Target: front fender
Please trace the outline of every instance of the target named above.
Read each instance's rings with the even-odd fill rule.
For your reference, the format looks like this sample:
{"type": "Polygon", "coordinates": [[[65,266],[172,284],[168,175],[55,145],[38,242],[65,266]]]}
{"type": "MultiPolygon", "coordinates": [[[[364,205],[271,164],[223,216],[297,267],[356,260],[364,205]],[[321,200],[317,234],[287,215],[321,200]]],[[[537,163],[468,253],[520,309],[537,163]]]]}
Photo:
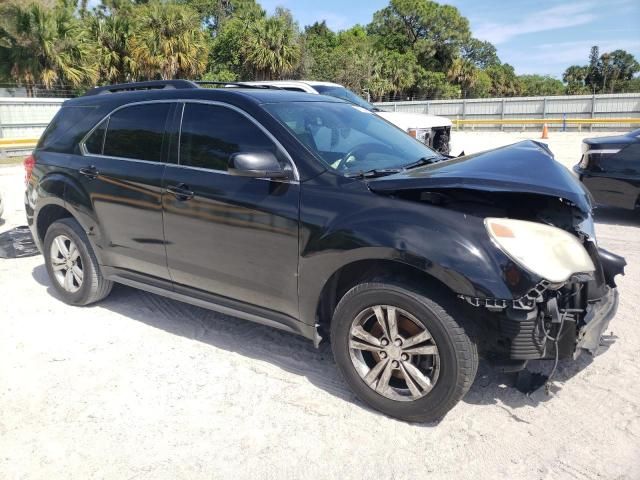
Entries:
{"type": "Polygon", "coordinates": [[[334,273],[349,264],[363,260],[393,260],[413,267],[437,279],[457,294],[478,298],[516,299],[528,292],[540,279],[525,271],[515,264],[492,243],[486,232],[482,218],[423,203],[377,195],[369,192],[365,195],[347,191],[340,192],[339,199],[322,197],[320,192],[304,191],[301,213],[303,226],[299,274],[301,318],[307,321],[315,317],[315,309],[324,286],[334,273]],[[345,214],[323,217],[317,214],[322,211],[335,212],[335,205],[321,209],[316,202],[328,203],[339,202],[345,214]]]}

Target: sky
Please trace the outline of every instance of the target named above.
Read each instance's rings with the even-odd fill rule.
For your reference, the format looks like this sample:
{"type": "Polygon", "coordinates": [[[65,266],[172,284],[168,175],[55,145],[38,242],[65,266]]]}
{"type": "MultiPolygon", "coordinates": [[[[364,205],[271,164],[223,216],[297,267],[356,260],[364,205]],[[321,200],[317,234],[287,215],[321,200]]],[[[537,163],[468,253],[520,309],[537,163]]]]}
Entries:
{"type": "MultiPolygon", "coordinates": [[[[627,50],[640,60],[640,0],[563,1],[551,0],[514,0],[510,1],[472,0],[450,0],[440,2],[456,6],[469,21],[472,33],[478,38],[491,41],[498,48],[498,54],[502,61],[513,65],[517,74],[536,74],[549,75],[560,78],[567,67],[574,64],[583,65],[588,63],[589,51],[592,45],[599,45],[601,52],[619,49],[627,50]]],[[[257,0],[270,14],[278,5],[290,9],[301,28],[316,21],[325,20],[330,28],[337,30],[348,28],[353,25],[369,23],[374,12],[388,5],[388,1],[380,0],[257,0]]]]}

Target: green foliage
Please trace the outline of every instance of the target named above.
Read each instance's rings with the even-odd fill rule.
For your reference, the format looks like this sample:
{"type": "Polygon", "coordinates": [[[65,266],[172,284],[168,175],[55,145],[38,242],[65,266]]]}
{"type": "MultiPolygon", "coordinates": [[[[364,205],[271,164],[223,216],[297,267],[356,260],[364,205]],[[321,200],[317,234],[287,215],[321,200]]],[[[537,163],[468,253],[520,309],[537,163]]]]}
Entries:
{"type": "Polygon", "coordinates": [[[61,2],[53,8],[46,8],[36,3],[25,5],[13,3],[3,5],[0,11],[0,75],[26,86],[30,92],[37,83],[49,88],[64,85],[75,87],[96,81],[98,77],[98,67],[95,55],[95,47],[89,40],[80,20],[74,14],[74,6],[61,2]]]}
{"type": "Polygon", "coordinates": [[[447,74],[448,79],[461,87],[462,97],[466,98],[471,89],[475,86],[478,76],[478,70],[471,61],[461,58],[456,58],[452,63],[447,74]]]}
{"type": "Polygon", "coordinates": [[[612,52],[605,52],[601,54],[598,46],[592,46],[589,57],[589,65],[583,66],[572,65],[563,73],[563,81],[567,84],[566,91],[570,94],[606,93],[623,92],[640,92],[636,75],[640,70],[640,65],[633,55],[623,50],[619,49],[612,52]]]}
{"type": "Polygon", "coordinates": [[[129,41],[130,53],[135,65],[135,69],[141,77],[151,79],[193,78],[199,76],[205,71],[207,57],[206,50],[207,44],[205,35],[199,24],[199,19],[194,10],[188,7],[170,3],[163,3],[157,0],[139,8],[134,21],[134,32],[129,41]]]}
{"type": "Polygon", "coordinates": [[[249,25],[246,36],[241,40],[240,51],[243,57],[243,66],[255,80],[276,79],[281,78],[293,72],[298,64],[301,55],[300,46],[298,42],[298,29],[288,10],[278,9],[274,16],[261,18],[249,25]]]}
{"type": "Polygon", "coordinates": [[[335,50],[338,45],[338,38],[336,34],[328,28],[325,21],[317,22],[305,28],[302,38],[302,61],[300,67],[300,76],[306,78],[314,80],[334,78],[336,74],[336,66],[334,62],[335,50]]]}
{"type": "Polygon", "coordinates": [[[378,48],[397,51],[403,53],[412,51],[418,59],[420,65],[425,69],[446,72],[459,54],[462,47],[470,38],[470,33],[468,20],[462,16],[456,8],[448,5],[442,5],[429,0],[391,0],[389,6],[374,13],[373,20],[368,27],[368,31],[376,40],[378,48]]]}
{"type": "Polygon", "coordinates": [[[95,15],[85,15],[86,28],[95,42],[96,58],[98,64],[99,82],[107,84],[124,82],[134,78],[134,73],[136,69],[136,64],[131,54],[128,40],[133,32],[131,19],[127,12],[116,10],[109,15],[99,10],[95,15]]]}
{"type": "Polygon", "coordinates": [[[418,80],[416,87],[416,97],[420,98],[424,97],[428,98],[443,99],[449,99],[460,98],[461,94],[460,87],[448,82],[445,74],[441,72],[434,72],[423,70],[418,80]]]}
{"type": "Polygon", "coordinates": [[[491,96],[492,82],[491,78],[487,72],[483,70],[478,69],[476,75],[474,84],[470,88],[468,95],[469,98],[485,98],[491,96]]]}
{"type": "Polygon", "coordinates": [[[303,78],[336,82],[372,99],[441,98],[465,98],[497,96],[578,94],[640,91],[640,66],[634,56],[623,50],[603,52],[596,46],[591,49],[588,65],[571,65],[560,80],[540,75],[517,75],[511,65],[500,62],[495,45],[471,36],[468,20],[454,7],[429,0],[391,0],[387,6],[374,13],[370,24],[333,32],[323,20],[300,29],[288,10],[279,7],[269,16],[256,0],[101,0],[97,6],[86,0],[0,0],[0,81],[16,82],[31,91],[35,87],[84,89],[92,85],[162,78],[199,78],[215,81],[303,78]]]}
{"type": "Polygon", "coordinates": [[[461,46],[461,54],[462,58],[471,62],[477,67],[483,69],[493,65],[498,65],[501,63],[497,54],[496,46],[487,41],[482,41],[475,38],[471,38],[461,46]]]}
{"type": "Polygon", "coordinates": [[[565,85],[559,80],[552,77],[539,75],[522,75],[518,77],[520,82],[520,94],[524,96],[542,96],[561,95],[565,93],[565,85]]]}
{"type": "Polygon", "coordinates": [[[519,95],[521,89],[519,80],[515,73],[514,69],[510,64],[490,65],[485,71],[491,79],[492,87],[491,85],[490,96],[499,97],[510,97],[519,95]]]}

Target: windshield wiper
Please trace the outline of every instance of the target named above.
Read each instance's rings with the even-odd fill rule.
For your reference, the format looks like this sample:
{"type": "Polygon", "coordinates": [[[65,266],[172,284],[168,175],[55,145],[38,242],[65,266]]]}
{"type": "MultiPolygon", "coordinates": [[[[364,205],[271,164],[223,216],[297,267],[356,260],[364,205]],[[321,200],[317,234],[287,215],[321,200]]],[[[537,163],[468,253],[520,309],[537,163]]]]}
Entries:
{"type": "Polygon", "coordinates": [[[434,157],[423,157],[412,163],[403,166],[403,169],[406,170],[429,164],[436,163],[446,158],[444,157],[432,156],[434,157]]]}
{"type": "Polygon", "coordinates": [[[399,173],[402,169],[394,168],[390,168],[388,169],[373,169],[366,171],[360,171],[352,173],[345,174],[346,177],[351,178],[372,178],[377,177],[394,174],[395,173],[399,173]]]}

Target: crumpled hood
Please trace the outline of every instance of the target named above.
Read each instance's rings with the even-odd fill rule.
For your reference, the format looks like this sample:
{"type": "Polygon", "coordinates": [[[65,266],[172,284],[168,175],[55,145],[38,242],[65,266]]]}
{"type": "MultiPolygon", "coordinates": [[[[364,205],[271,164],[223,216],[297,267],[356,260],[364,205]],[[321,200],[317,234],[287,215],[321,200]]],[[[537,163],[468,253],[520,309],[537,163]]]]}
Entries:
{"type": "Polygon", "coordinates": [[[555,160],[552,153],[544,143],[528,140],[511,145],[416,168],[395,174],[370,180],[367,185],[373,192],[386,193],[407,190],[416,190],[466,189],[493,192],[518,192],[551,196],[568,200],[585,213],[591,212],[591,202],[589,194],[567,169],[555,160]]]}
{"type": "Polygon", "coordinates": [[[402,112],[377,111],[376,114],[404,130],[411,128],[422,128],[445,127],[449,127],[453,124],[448,118],[420,113],[402,112]]]}

